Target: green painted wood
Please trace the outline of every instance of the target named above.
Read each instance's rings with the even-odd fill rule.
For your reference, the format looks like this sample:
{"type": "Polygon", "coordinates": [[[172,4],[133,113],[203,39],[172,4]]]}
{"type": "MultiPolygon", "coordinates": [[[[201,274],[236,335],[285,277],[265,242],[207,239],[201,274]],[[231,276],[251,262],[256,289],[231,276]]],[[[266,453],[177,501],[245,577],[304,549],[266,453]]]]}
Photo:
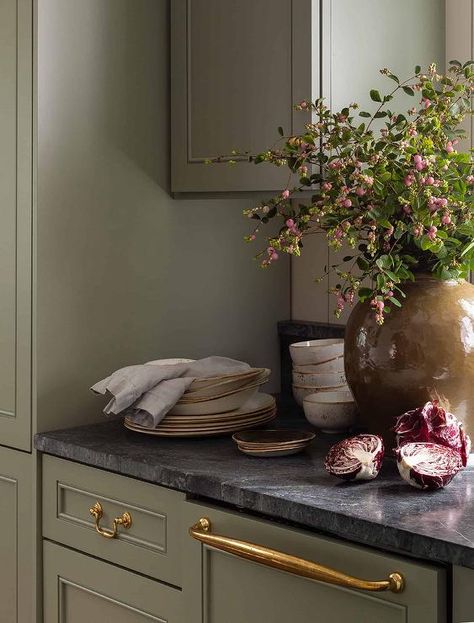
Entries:
{"type": "Polygon", "coordinates": [[[44,620],[48,623],[99,623],[109,621],[115,623],[182,623],[182,595],[180,591],[122,569],[49,542],[44,542],[44,620]]]}
{"type": "Polygon", "coordinates": [[[427,565],[316,535],[191,502],[186,502],[184,516],[190,526],[204,515],[210,519],[216,533],[252,542],[311,560],[355,576],[374,580],[383,579],[396,570],[406,578],[406,590],[399,595],[390,592],[374,593],[341,588],[313,581],[275,570],[206,547],[189,537],[185,547],[183,590],[186,612],[186,623],[252,623],[290,621],[294,623],[307,623],[311,621],[365,623],[446,623],[445,582],[445,571],[433,565],[427,565]]]}
{"type": "Polygon", "coordinates": [[[48,538],[125,567],[177,586],[181,586],[181,552],[182,530],[180,507],[185,495],[161,487],[49,456],[43,456],[43,535],[48,538]],[[97,501],[101,503],[104,513],[100,526],[111,527],[115,517],[120,516],[126,511],[132,515],[132,526],[128,529],[120,528],[118,539],[107,539],[96,533],[94,521],[89,512],[90,507],[97,501]]]}
{"type": "Polygon", "coordinates": [[[319,66],[319,53],[313,42],[318,40],[319,1],[312,0],[218,0],[173,0],[171,7],[172,149],[172,192],[232,192],[273,190],[281,188],[288,182],[288,172],[269,166],[240,163],[237,167],[205,164],[206,159],[237,151],[255,153],[267,148],[278,140],[277,127],[282,126],[288,134],[301,127],[302,115],[292,111],[293,103],[316,95],[319,86],[318,73],[313,67],[319,66]]]}
{"type": "Polygon", "coordinates": [[[35,523],[32,500],[32,457],[27,454],[0,447],[0,516],[2,520],[0,535],[0,623],[34,623],[34,587],[33,542],[35,523]]]}
{"type": "Polygon", "coordinates": [[[5,0],[0,3],[0,234],[0,290],[1,294],[0,315],[0,439],[2,444],[26,450],[31,449],[31,390],[30,386],[31,366],[31,221],[32,199],[31,189],[32,167],[32,0],[5,0]]]}
{"type": "Polygon", "coordinates": [[[465,623],[474,621],[474,603],[472,597],[472,593],[474,586],[474,570],[457,566],[453,566],[453,571],[453,623],[465,623]]]}

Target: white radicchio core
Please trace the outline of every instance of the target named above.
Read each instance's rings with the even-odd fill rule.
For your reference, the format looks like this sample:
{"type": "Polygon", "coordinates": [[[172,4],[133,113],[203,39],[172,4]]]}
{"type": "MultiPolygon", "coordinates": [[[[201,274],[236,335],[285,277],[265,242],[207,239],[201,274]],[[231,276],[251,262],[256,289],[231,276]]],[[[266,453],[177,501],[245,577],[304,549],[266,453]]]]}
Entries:
{"type": "Polygon", "coordinates": [[[366,434],[362,434],[340,441],[331,448],[325,459],[325,468],[331,474],[340,478],[348,480],[370,480],[375,478],[379,473],[384,453],[384,447],[382,439],[378,435],[366,434]]]}
{"type": "Polygon", "coordinates": [[[471,442],[469,437],[464,431],[461,424],[453,414],[440,407],[437,401],[427,402],[424,406],[405,413],[398,418],[393,430],[397,435],[397,446],[399,447],[409,442],[430,442],[448,447],[459,452],[463,466],[466,466],[471,447],[471,442]]]}
{"type": "Polygon", "coordinates": [[[444,445],[428,442],[415,442],[403,444],[397,451],[397,463],[400,474],[405,481],[416,488],[428,490],[433,490],[445,487],[463,467],[461,457],[458,451],[444,445]]]}

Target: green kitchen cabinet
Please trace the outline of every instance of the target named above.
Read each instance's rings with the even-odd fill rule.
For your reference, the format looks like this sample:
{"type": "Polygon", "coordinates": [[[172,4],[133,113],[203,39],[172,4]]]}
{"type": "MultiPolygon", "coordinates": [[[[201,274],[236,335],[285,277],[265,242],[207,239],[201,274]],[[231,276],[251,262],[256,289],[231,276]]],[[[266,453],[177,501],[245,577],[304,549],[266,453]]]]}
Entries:
{"type": "MultiPolygon", "coordinates": [[[[248,542],[297,557],[299,566],[302,560],[310,561],[359,579],[382,581],[387,579],[391,573],[399,573],[404,578],[405,588],[400,594],[389,591],[377,592],[342,586],[316,581],[254,562],[255,554],[251,551],[250,560],[219,549],[220,544],[206,545],[189,535],[186,547],[185,574],[183,588],[187,616],[186,623],[266,623],[323,621],[327,623],[422,623],[446,623],[446,579],[444,570],[436,566],[421,563],[305,532],[205,506],[188,501],[184,515],[190,526],[204,516],[211,521],[211,533],[248,542]]],[[[271,552],[263,556],[272,559],[271,552]]]]}
{"type": "Polygon", "coordinates": [[[283,169],[264,164],[258,166],[244,161],[237,166],[206,163],[209,158],[228,155],[234,150],[256,154],[274,144],[278,138],[277,128],[281,126],[287,135],[301,131],[309,116],[293,110],[294,102],[319,97],[320,43],[320,0],[172,0],[171,5],[171,50],[172,142],[171,146],[172,188],[173,193],[192,192],[214,192],[271,191],[284,187],[288,182],[288,174],[283,169]]]}
{"type": "Polygon", "coordinates": [[[159,583],[121,568],[103,562],[50,542],[45,542],[43,551],[44,573],[44,620],[48,623],[99,623],[105,621],[116,623],[182,623],[182,598],[181,591],[159,583]]]}
{"type": "Polygon", "coordinates": [[[34,568],[34,535],[36,524],[33,504],[32,469],[33,458],[27,453],[18,452],[5,448],[0,448],[0,516],[1,520],[0,541],[0,623],[29,623],[33,618],[36,606],[35,593],[32,589],[35,577],[34,568]]]}
{"type": "Polygon", "coordinates": [[[32,174],[32,65],[33,20],[31,0],[3,0],[0,4],[0,294],[0,444],[28,450],[31,446],[31,268],[32,174]]]}
{"type": "Polygon", "coordinates": [[[474,605],[472,597],[472,593],[474,586],[474,570],[454,565],[452,577],[453,585],[453,623],[471,623],[474,619],[474,605]]]}

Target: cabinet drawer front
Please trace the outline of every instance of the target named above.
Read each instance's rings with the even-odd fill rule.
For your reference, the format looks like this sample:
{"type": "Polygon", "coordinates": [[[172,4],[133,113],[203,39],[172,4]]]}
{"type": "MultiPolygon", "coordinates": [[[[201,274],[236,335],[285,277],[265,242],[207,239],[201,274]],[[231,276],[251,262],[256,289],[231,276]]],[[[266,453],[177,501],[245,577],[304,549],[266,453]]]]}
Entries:
{"type": "Polygon", "coordinates": [[[220,542],[211,547],[192,538],[188,538],[185,554],[183,589],[189,621],[193,623],[212,623],[224,620],[228,623],[259,623],[263,620],[303,623],[314,620],[359,623],[446,623],[445,574],[443,569],[326,537],[190,502],[185,502],[185,520],[191,525],[203,516],[211,521],[211,533],[254,544],[303,559],[363,580],[380,581],[387,580],[390,574],[398,572],[405,579],[405,589],[399,593],[389,591],[375,592],[350,587],[348,583],[336,585],[323,581],[316,581],[252,561],[253,553],[263,554],[254,548],[251,554],[245,558],[219,550],[220,542]],[[193,580],[202,568],[203,586],[196,587],[193,580]]]}
{"type": "Polygon", "coordinates": [[[184,499],[182,494],[154,485],[49,456],[43,456],[43,534],[48,538],[175,585],[180,586],[180,536],[181,527],[179,505],[184,499]],[[128,528],[118,524],[116,538],[106,538],[96,531],[96,521],[89,511],[98,501],[103,512],[98,521],[99,528],[110,533],[115,519],[126,513],[130,514],[131,524],[128,528]]]}
{"type": "Polygon", "coordinates": [[[181,591],[161,584],[133,573],[49,542],[44,542],[44,620],[50,623],[75,623],[108,621],[134,623],[181,623],[181,591]]]}

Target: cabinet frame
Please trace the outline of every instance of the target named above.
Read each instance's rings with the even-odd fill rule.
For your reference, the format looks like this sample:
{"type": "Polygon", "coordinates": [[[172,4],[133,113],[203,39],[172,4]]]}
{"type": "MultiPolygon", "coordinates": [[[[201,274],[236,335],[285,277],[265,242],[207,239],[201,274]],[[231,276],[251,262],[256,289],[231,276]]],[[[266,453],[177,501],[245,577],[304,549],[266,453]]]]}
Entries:
{"type": "MultiPolygon", "coordinates": [[[[281,189],[288,182],[288,173],[272,166],[263,164],[257,167],[252,163],[241,162],[238,166],[231,167],[224,164],[206,164],[206,159],[221,155],[212,153],[202,157],[194,157],[191,152],[191,119],[189,111],[189,100],[191,96],[189,69],[191,60],[189,46],[189,23],[192,0],[174,0],[171,4],[171,128],[172,132],[171,151],[171,189],[173,193],[227,192],[258,191],[270,192],[281,189]]],[[[291,100],[293,104],[305,99],[318,97],[320,92],[320,65],[321,61],[320,46],[320,0],[289,0],[291,11],[291,100]]],[[[293,110],[291,128],[284,128],[291,133],[297,133],[302,130],[307,119],[299,112],[293,110]]],[[[278,138],[276,126],[274,139],[278,138]]]]}

